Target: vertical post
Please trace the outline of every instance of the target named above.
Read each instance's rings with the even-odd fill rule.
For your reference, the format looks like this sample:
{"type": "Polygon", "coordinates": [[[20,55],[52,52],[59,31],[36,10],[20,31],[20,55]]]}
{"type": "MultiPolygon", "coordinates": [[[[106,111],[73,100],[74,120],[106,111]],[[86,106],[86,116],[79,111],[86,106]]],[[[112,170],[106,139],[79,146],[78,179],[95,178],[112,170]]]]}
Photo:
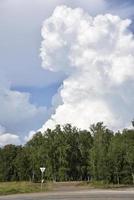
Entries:
{"type": "Polygon", "coordinates": [[[43,184],[43,172],[41,172],[41,190],[42,192],[43,184]]]}

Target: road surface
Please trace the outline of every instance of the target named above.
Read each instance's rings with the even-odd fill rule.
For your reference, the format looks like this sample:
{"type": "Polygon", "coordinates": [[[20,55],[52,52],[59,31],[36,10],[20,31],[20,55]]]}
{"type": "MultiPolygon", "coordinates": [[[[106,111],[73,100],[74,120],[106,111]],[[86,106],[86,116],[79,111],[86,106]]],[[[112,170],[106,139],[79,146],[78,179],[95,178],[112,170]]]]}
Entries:
{"type": "Polygon", "coordinates": [[[0,200],[134,200],[134,190],[119,191],[105,190],[80,190],[78,191],[69,191],[51,192],[35,194],[26,194],[20,195],[2,196],[0,198],[0,200]]]}

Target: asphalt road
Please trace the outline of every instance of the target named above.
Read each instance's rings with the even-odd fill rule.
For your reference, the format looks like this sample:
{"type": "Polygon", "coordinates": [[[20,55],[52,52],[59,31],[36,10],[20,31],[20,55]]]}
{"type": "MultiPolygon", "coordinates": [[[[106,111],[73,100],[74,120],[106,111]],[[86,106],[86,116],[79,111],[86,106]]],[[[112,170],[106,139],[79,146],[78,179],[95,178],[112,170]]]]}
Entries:
{"type": "Polygon", "coordinates": [[[67,191],[53,192],[34,194],[15,195],[9,196],[2,196],[1,195],[0,200],[134,200],[134,190],[119,191],[107,190],[80,190],[78,191],[67,191]]]}

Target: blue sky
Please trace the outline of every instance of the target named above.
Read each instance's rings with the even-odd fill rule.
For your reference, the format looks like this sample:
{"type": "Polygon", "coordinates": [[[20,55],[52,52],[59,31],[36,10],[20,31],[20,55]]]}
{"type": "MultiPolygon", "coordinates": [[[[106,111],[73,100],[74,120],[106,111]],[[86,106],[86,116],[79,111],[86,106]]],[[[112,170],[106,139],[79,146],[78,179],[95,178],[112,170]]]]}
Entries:
{"type": "Polygon", "coordinates": [[[57,91],[61,84],[61,81],[60,84],[57,80],[57,83],[48,85],[49,86],[41,87],[31,87],[25,86],[27,87],[22,86],[22,87],[20,86],[12,88],[12,90],[16,90],[22,92],[26,92],[31,94],[30,99],[30,103],[34,104],[38,106],[44,106],[48,107],[48,108],[52,106],[52,98],[57,91]]]}
{"type": "MultiPolygon", "coordinates": [[[[56,6],[64,4],[73,8],[80,7],[93,16],[99,14],[110,13],[118,15],[123,18],[129,18],[133,19],[134,7],[134,1],[130,0],[127,1],[123,0],[90,0],[92,1],[82,0],[75,1],[69,0],[51,0],[47,1],[41,0],[0,0],[0,72],[0,90],[3,100],[6,91],[10,97],[8,100],[4,99],[8,102],[12,95],[15,96],[13,102],[16,101],[17,105],[20,101],[22,107],[26,105],[25,112],[27,116],[26,109],[31,109],[31,105],[35,108],[25,119],[24,115],[19,118],[18,106],[15,110],[12,109],[14,120],[11,120],[9,110],[10,106],[13,107],[13,104],[7,106],[7,111],[5,105],[2,101],[1,106],[4,107],[2,112],[6,113],[3,118],[3,113],[1,113],[0,120],[0,133],[3,137],[0,137],[0,145],[8,143],[7,133],[16,136],[16,140],[19,144],[20,141],[19,136],[23,140],[26,135],[32,130],[38,130],[50,115],[53,96],[56,94],[66,75],[63,71],[54,72],[41,68],[42,61],[39,55],[40,54],[41,40],[42,42],[41,31],[43,21],[51,15],[56,6]],[[21,100],[18,101],[16,94],[10,92],[19,92],[19,96],[23,95],[21,100]]],[[[133,30],[133,25],[131,25],[131,29],[133,30]]]]}

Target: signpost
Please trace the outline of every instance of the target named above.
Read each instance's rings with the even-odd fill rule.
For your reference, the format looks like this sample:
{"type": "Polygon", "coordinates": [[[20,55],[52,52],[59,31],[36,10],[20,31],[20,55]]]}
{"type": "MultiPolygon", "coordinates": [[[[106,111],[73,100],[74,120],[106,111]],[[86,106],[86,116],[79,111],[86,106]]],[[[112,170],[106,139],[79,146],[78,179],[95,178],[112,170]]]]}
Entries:
{"type": "Polygon", "coordinates": [[[43,187],[43,183],[44,181],[43,176],[45,171],[45,167],[40,167],[41,173],[41,191],[43,187]]]}

